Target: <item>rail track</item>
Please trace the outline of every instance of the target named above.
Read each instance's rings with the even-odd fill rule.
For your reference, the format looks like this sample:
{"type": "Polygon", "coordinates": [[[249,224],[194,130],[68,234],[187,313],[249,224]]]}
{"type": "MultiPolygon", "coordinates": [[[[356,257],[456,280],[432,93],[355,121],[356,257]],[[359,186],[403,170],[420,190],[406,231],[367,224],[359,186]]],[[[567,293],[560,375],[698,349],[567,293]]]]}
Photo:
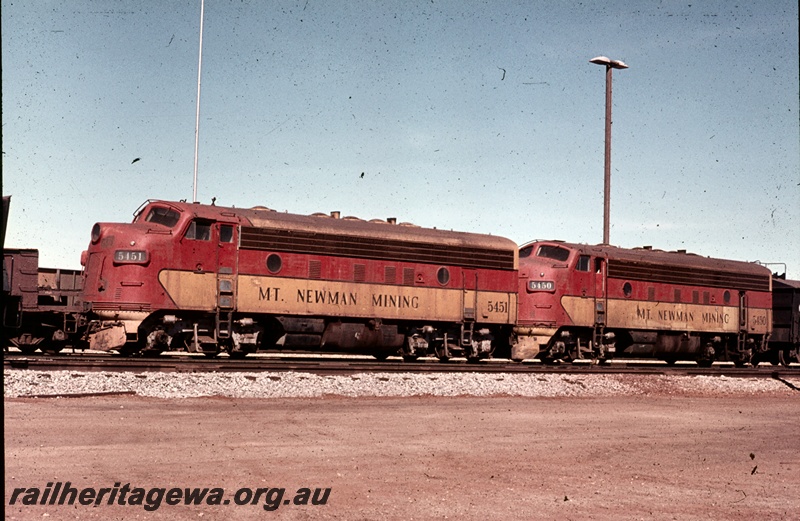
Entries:
{"type": "Polygon", "coordinates": [[[800,375],[800,365],[786,366],[761,365],[756,367],[736,367],[731,363],[716,363],[710,367],[701,367],[693,363],[679,363],[672,365],[656,361],[614,360],[604,364],[581,363],[549,365],[536,361],[513,362],[499,359],[484,360],[478,363],[469,363],[464,359],[453,358],[445,364],[434,358],[405,362],[399,357],[390,357],[383,362],[367,356],[347,355],[292,355],[282,353],[252,356],[245,359],[229,359],[224,356],[212,359],[199,355],[177,354],[127,358],[116,355],[79,352],[54,355],[25,355],[14,352],[4,352],[4,370],[29,369],[44,371],[65,370],[87,372],[97,371],[116,372],[171,372],[194,373],[212,372],[221,373],[248,372],[305,372],[320,375],[343,375],[374,372],[395,373],[477,373],[611,374],[717,376],[748,378],[779,378],[783,375],[794,377],[800,375]]]}

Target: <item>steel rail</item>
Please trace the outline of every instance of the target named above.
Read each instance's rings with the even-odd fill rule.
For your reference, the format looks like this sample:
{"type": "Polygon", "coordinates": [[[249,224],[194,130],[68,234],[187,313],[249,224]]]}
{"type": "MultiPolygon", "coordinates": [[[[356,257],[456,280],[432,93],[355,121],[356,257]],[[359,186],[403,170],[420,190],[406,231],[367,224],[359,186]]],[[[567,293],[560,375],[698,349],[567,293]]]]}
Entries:
{"type": "Polygon", "coordinates": [[[115,355],[78,354],[68,355],[40,355],[28,356],[4,353],[4,370],[27,369],[46,371],[62,370],[88,372],[96,371],[141,373],[146,372],[210,373],[253,372],[303,372],[321,375],[345,375],[361,373],[472,373],[553,374],[610,374],[710,376],[749,378],[767,378],[796,377],[800,372],[800,366],[783,367],[768,365],[740,368],[728,363],[717,363],[707,368],[688,363],[672,365],[655,361],[616,360],[605,364],[582,363],[549,365],[531,361],[515,362],[493,359],[470,364],[464,359],[453,359],[443,364],[436,359],[421,359],[415,362],[404,362],[400,357],[391,357],[384,361],[355,356],[288,356],[276,355],[243,359],[213,358],[191,356],[123,357],[115,355]]]}

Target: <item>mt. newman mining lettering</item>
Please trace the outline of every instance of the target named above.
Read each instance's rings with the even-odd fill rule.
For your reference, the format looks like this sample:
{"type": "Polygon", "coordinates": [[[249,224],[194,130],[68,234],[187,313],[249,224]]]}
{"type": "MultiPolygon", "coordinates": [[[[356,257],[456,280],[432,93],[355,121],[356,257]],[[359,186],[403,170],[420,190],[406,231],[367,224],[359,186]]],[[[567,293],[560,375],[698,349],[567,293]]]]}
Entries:
{"type": "MultiPolygon", "coordinates": [[[[357,306],[360,298],[358,293],[338,291],[303,289],[298,289],[296,295],[296,303],[315,304],[339,306],[357,306]]],[[[420,296],[381,294],[372,294],[370,301],[373,307],[401,309],[405,308],[420,309],[420,296]]],[[[280,301],[279,288],[259,288],[258,301],[280,301]]]]}
{"type": "Polygon", "coordinates": [[[357,305],[357,294],[334,291],[321,290],[297,290],[297,302],[334,305],[357,305]]]}
{"type": "MultiPolygon", "coordinates": [[[[297,302],[309,304],[321,304],[332,305],[353,306],[358,304],[358,293],[352,293],[321,290],[298,290],[297,295],[297,302]]],[[[372,306],[376,307],[391,308],[408,308],[419,309],[419,296],[381,294],[373,294],[371,300],[372,306]]]]}
{"type": "Polygon", "coordinates": [[[730,315],[726,313],[706,312],[702,314],[702,321],[705,323],[709,323],[726,324],[730,322],[730,315]]]}
{"type": "Polygon", "coordinates": [[[419,309],[419,297],[415,296],[411,297],[404,295],[372,294],[372,300],[373,306],[379,307],[402,308],[410,308],[419,309]]]}
{"type": "MultiPolygon", "coordinates": [[[[695,312],[672,309],[659,309],[652,313],[650,308],[637,307],[636,312],[638,319],[645,320],[656,319],[660,321],[675,322],[694,322],[695,318],[695,312]]],[[[703,324],[728,324],[731,316],[727,313],[715,312],[702,312],[700,316],[703,324]]]]}

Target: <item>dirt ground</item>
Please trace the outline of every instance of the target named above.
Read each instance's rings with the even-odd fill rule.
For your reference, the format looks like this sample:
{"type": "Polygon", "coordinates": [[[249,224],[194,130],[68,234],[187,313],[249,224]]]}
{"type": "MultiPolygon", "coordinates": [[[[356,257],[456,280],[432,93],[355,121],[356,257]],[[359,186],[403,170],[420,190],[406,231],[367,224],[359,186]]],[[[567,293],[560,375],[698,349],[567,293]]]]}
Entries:
{"type": "Polygon", "coordinates": [[[621,398],[413,398],[229,399],[211,398],[167,400],[120,396],[72,399],[5,399],[5,519],[291,519],[621,519],[736,520],[797,519],[800,514],[800,400],[797,396],[711,397],[644,396],[621,398]],[[164,498],[157,510],[148,511],[141,505],[41,505],[24,505],[21,493],[13,506],[8,503],[15,488],[44,488],[60,480],[77,489],[125,486],[145,488],[222,487],[228,504],[168,505],[164,498]],[[331,490],[325,505],[293,504],[300,488],[331,490]],[[236,498],[239,488],[285,488],[285,493],[265,491],[256,505],[235,505],[248,499],[247,490],[236,498]],[[275,510],[263,509],[268,500],[275,510]]]}

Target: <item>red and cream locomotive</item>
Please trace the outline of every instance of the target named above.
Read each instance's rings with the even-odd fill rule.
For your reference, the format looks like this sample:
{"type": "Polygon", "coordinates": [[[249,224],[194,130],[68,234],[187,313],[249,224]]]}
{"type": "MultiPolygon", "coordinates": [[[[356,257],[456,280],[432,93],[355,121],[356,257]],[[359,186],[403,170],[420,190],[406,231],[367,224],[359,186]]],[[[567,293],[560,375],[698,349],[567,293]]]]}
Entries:
{"type": "Polygon", "coordinates": [[[215,356],[224,350],[234,357],[268,349],[340,351],[371,354],[379,358],[398,353],[409,359],[432,354],[442,359],[458,355],[475,361],[493,354],[518,360],[538,358],[546,362],[587,359],[603,361],[615,357],[657,358],[668,361],[693,360],[705,366],[719,359],[741,364],[800,362],[800,282],[773,278],[768,269],[757,264],[708,258],[682,252],[537,241],[518,249],[512,241],[494,236],[429,229],[387,220],[366,221],[334,214],[295,215],[262,208],[240,209],[181,202],[147,201],[136,213],[132,223],[98,223],[93,227],[89,249],[82,254],[83,278],[78,283],[79,272],[40,269],[27,250],[4,250],[4,330],[7,342],[24,351],[57,351],[66,344],[126,354],[182,350],[215,356]]]}
{"type": "Polygon", "coordinates": [[[757,264],[701,257],[683,252],[665,252],[648,248],[626,249],[609,246],[594,246],[540,240],[520,248],[520,272],[518,322],[515,330],[517,341],[512,349],[512,359],[539,357],[546,361],[588,358],[603,360],[613,357],[657,358],[671,362],[678,360],[695,360],[701,365],[710,365],[715,359],[732,361],[738,365],[750,362],[757,363],[768,350],[767,342],[772,328],[772,278],[769,270],[757,264]]]}
{"type": "Polygon", "coordinates": [[[507,348],[517,314],[517,246],[510,240],[492,236],[428,229],[386,221],[371,221],[321,214],[309,216],[281,213],[264,208],[240,209],[181,202],[147,201],[129,224],[97,223],[92,230],[90,246],[81,259],[85,267],[84,300],[91,318],[86,337],[90,349],[155,352],[180,349],[214,355],[224,350],[235,356],[270,348],[339,351],[368,353],[380,358],[400,352],[409,359],[432,353],[442,359],[458,355],[474,360],[490,356],[496,347],[507,348]]]}

